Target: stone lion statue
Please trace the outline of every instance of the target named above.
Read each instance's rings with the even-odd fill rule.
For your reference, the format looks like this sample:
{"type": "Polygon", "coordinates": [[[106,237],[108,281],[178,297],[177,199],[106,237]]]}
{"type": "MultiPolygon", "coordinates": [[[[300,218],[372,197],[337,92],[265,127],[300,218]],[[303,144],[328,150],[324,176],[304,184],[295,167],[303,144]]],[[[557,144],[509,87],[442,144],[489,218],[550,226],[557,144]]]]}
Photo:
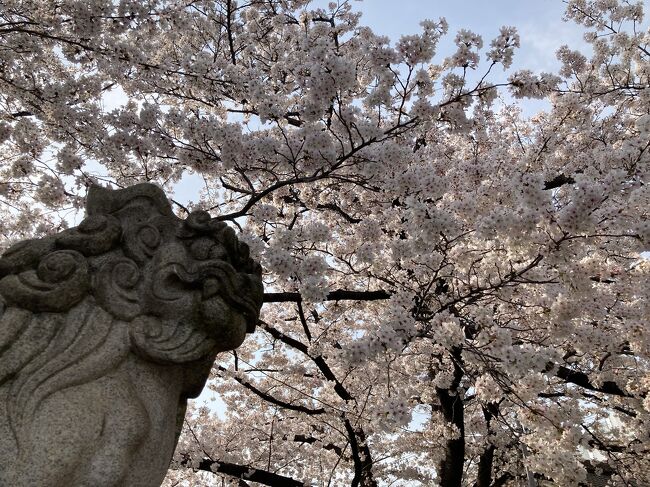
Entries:
{"type": "Polygon", "coordinates": [[[20,487],[129,487],[159,486],[167,470],[181,429],[187,398],[198,396],[206,380],[216,353],[236,348],[256,325],[263,298],[261,268],[249,256],[248,246],[238,241],[232,228],[201,211],[193,212],[185,221],[175,216],[162,190],[151,184],[142,184],[119,190],[91,187],[87,199],[87,218],[77,227],[46,238],[23,241],[10,248],[0,259],[0,485],[20,487]]]}

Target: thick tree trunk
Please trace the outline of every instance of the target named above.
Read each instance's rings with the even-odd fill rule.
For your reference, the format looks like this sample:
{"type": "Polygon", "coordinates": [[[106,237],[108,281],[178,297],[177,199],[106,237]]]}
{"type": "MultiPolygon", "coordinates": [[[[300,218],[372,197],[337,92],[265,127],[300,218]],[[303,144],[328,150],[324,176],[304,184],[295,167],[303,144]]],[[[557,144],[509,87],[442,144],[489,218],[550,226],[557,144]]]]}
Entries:
{"type": "Polygon", "coordinates": [[[459,386],[463,375],[462,367],[460,367],[461,359],[461,348],[457,347],[452,350],[452,356],[454,360],[454,378],[451,386],[447,389],[441,389],[437,388],[437,395],[440,402],[440,406],[444,419],[449,423],[454,425],[459,430],[459,437],[446,441],[444,458],[438,467],[438,476],[443,487],[461,487],[464,467],[465,451],[464,410],[463,400],[458,393],[459,386]]]}
{"type": "MultiPolygon", "coordinates": [[[[492,474],[495,446],[490,444],[480,456],[478,467],[477,479],[474,487],[490,487],[492,484],[492,474]]],[[[495,403],[490,403],[482,407],[488,433],[492,430],[490,425],[492,418],[498,414],[499,404],[495,403]]]]}
{"type": "Polygon", "coordinates": [[[478,468],[477,479],[475,486],[478,487],[490,487],[492,478],[492,469],[494,454],[495,447],[491,444],[480,457],[479,462],[478,468]]]}
{"type": "Polygon", "coordinates": [[[366,442],[366,437],[364,431],[360,428],[355,428],[349,420],[345,417],[344,422],[351,448],[354,464],[355,474],[350,487],[377,487],[377,483],[373,475],[372,468],[373,462],[370,450],[366,442]]]}

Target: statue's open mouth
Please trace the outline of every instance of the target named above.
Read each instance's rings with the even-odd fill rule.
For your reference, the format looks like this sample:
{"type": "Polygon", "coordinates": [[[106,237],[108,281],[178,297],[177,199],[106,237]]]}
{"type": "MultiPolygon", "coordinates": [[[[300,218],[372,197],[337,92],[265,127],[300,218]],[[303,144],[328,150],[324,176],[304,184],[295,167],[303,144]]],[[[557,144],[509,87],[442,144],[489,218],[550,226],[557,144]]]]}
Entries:
{"type": "Polygon", "coordinates": [[[189,291],[200,291],[201,301],[206,302],[212,301],[217,297],[223,300],[231,306],[235,312],[240,313],[246,321],[246,333],[252,333],[256,325],[257,310],[260,306],[256,298],[261,299],[261,293],[255,293],[255,288],[246,293],[236,291],[246,287],[245,277],[235,271],[228,263],[218,260],[204,261],[187,266],[177,262],[164,264],[155,272],[152,287],[153,295],[158,299],[166,302],[179,301],[187,298],[189,291]]]}

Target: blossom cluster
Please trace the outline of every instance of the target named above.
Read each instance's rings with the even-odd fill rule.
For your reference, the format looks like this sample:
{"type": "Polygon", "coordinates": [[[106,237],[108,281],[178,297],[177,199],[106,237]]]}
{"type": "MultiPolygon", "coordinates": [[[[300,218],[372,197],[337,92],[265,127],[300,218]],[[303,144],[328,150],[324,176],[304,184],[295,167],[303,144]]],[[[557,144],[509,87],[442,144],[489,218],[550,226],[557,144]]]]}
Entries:
{"type": "Polygon", "coordinates": [[[558,72],[511,71],[517,48],[524,42],[514,27],[503,27],[492,41],[464,28],[451,35],[452,53],[439,52],[450,29],[446,19],[422,21],[421,32],[392,41],[368,28],[350,0],[315,4],[306,0],[233,1],[103,0],[62,2],[5,0],[0,11],[0,151],[0,228],[5,246],[16,240],[49,233],[76,222],[89,184],[127,186],[142,181],[155,181],[172,194],[178,215],[201,208],[240,230],[240,237],[263,267],[266,292],[285,302],[265,303],[258,329],[234,354],[219,356],[209,385],[227,410],[192,409],[176,453],[177,464],[199,468],[207,456],[222,463],[217,472],[170,471],[167,485],[214,485],[236,480],[234,472],[273,477],[279,485],[303,483],[431,485],[458,471],[467,485],[474,484],[487,464],[493,485],[523,479],[527,473],[572,486],[593,472],[586,458],[601,458],[612,483],[648,483],[650,339],[646,333],[650,236],[650,79],[647,30],[641,2],[614,0],[569,0],[566,17],[585,28],[589,52],[569,44],[558,49],[558,72]],[[545,108],[531,117],[523,115],[522,99],[543,99],[545,108]],[[450,454],[464,447],[464,459],[450,454]]]}

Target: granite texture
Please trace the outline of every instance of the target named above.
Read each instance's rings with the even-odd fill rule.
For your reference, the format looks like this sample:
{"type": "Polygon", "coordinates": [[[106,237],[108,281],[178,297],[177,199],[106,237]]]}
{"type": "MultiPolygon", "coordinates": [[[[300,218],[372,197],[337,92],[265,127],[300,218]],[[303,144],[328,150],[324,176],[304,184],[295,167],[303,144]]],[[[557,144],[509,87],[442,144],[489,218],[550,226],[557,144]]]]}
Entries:
{"type": "Polygon", "coordinates": [[[45,238],[20,242],[9,249],[0,259],[0,486],[27,487],[138,487],[159,486],[166,473],[180,431],[187,398],[198,396],[207,378],[216,353],[236,348],[256,325],[263,296],[260,266],[249,258],[247,246],[239,241],[230,227],[197,210],[184,220],[175,216],[162,190],[153,184],[142,184],[115,191],[98,187],[89,189],[86,219],[77,227],[45,238]]]}

